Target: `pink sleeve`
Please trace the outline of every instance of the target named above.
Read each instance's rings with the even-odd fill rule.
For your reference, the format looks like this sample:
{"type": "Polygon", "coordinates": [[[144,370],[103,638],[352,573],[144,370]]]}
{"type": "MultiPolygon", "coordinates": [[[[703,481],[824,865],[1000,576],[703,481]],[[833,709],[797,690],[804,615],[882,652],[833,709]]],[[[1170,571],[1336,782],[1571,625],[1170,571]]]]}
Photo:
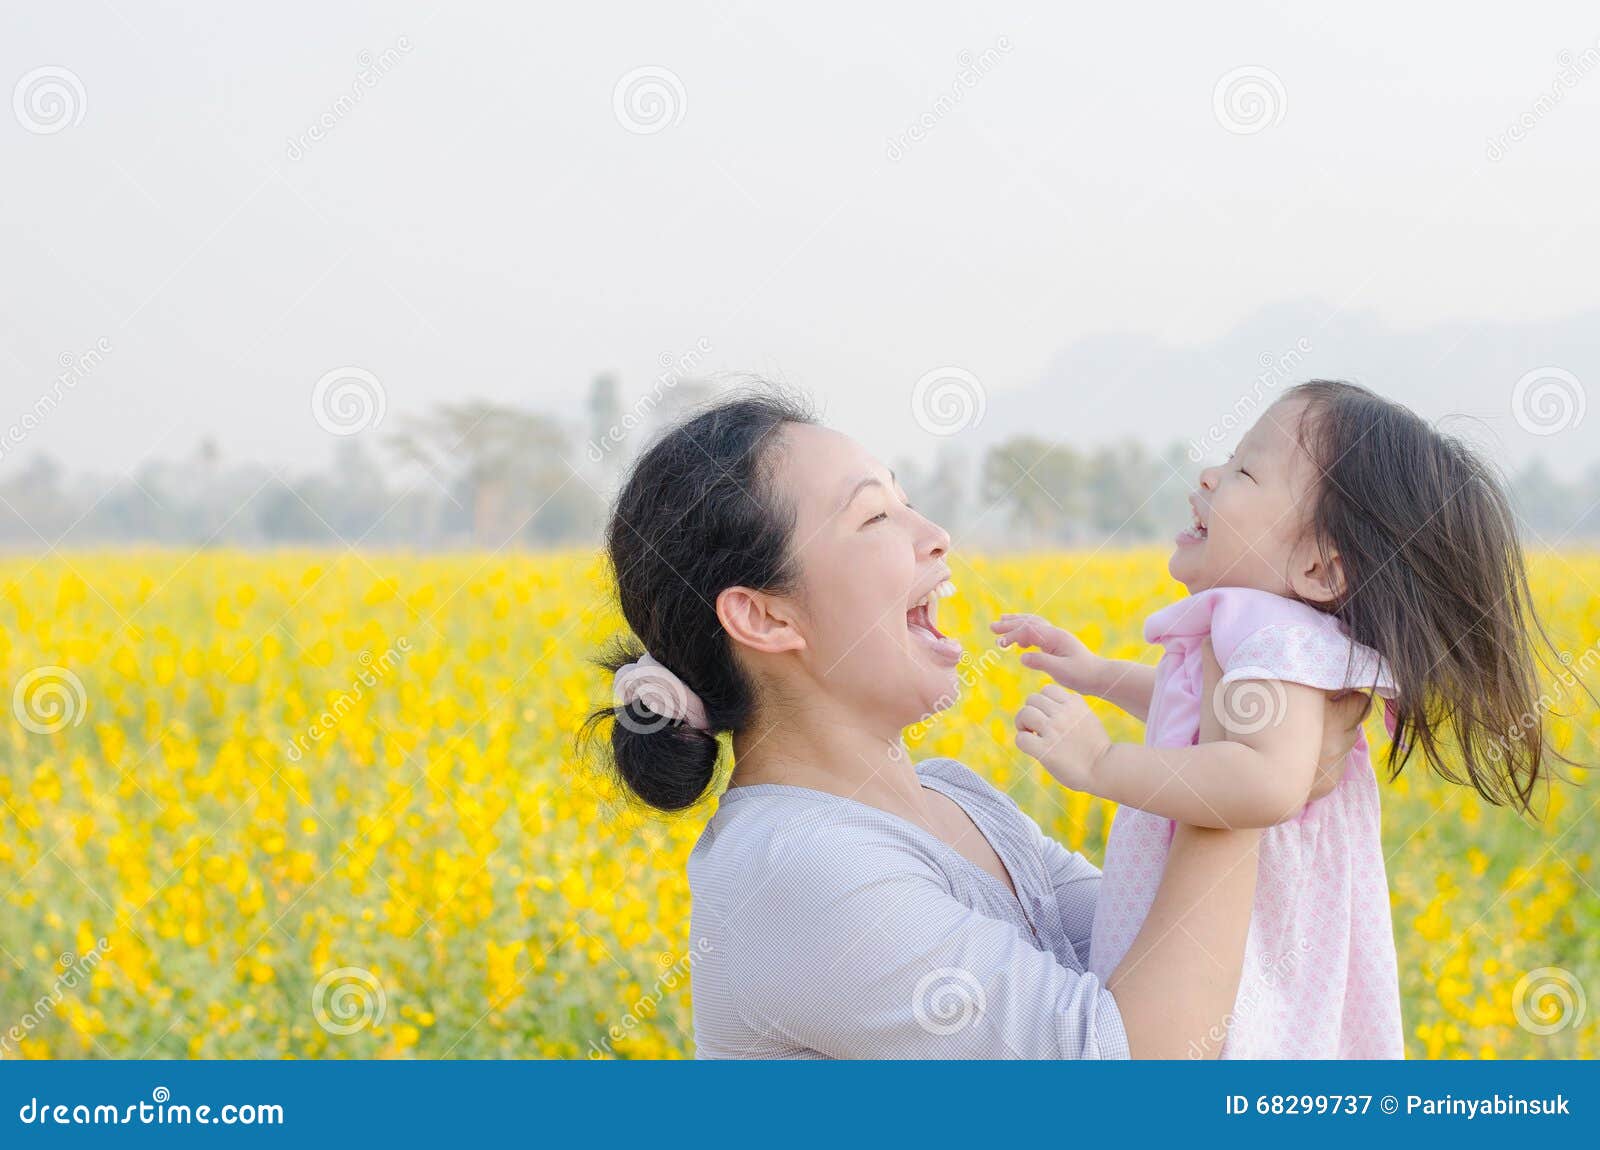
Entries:
{"type": "Polygon", "coordinates": [[[1378,695],[1391,698],[1396,692],[1389,668],[1374,649],[1356,643],[1332,626],[1291,622],[1268,624],[1249,633],[1232,646],[1226,657],[1219,649],[1217,654],[1224,671],[1221,683],[1247,679],[1273,680],[1297,683],[1325,690],[1375,690],[1378,695]]]}

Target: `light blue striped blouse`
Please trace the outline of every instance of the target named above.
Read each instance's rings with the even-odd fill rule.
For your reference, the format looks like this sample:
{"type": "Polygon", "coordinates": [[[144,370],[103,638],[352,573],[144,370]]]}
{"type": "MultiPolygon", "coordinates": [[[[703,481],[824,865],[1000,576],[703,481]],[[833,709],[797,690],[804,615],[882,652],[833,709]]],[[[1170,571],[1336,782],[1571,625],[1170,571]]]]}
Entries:
{"type": "Polygon", "coordinates": [[[1126,1058],[1128,1045],[1114,998],[1085,967],[1101,873],[1091,863],[1045,836],[1010,798],[952,759],[932,759],[916,766],[923,784],[958,803],[988,839],[1012,878],[1018,894],[947,844],[909,821],[858,801],[802,787],[760,783],[727,791],[691,854],[687,870],[693,897],[691,971],[697,1053],[701,1058],[1126,1058]]]}

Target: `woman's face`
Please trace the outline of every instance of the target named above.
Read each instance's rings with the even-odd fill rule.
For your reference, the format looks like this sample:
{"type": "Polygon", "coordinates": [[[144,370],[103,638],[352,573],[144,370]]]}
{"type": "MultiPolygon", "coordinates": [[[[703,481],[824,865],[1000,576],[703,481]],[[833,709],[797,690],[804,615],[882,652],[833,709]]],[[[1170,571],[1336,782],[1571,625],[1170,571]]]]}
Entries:
{"type": "Polygon", "coordinates": [[[796,516],[792,548],[800,573],[798,593],[789,600],[805,644],[799,655],[804,672],[814,685],[846,708],[894,733],[952,704],[956,695],[961,644],[937,632],[937,598],[952,591],[946,557],[951,542],[946,532],[913,509],[889,470],[847,435],[812,425],[789,425],[774,460],[773,488],[792,503],[796,516]]]}

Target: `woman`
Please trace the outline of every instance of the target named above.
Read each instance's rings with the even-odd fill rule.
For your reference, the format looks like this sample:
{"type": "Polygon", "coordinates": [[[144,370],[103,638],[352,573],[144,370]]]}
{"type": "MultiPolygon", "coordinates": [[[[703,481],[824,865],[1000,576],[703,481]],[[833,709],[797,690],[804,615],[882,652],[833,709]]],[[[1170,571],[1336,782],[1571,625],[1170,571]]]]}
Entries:
{"type": "MultiPolygon", "coordinates": [[[[698,1055],[717,1058],[838,1057],[1178,1057],[1219,1045],[1205,1039],[1234,1003],[1255,883],[1256,832],[1178,827],[1157,901],[1129,954],[1103,984],[1085,969],[1100,872],[1050,839],[1003,794],[952,759],[911,764],[899,734],[955,698],[960,645],[938,633],[927,605],[948,577],[949,536],[909,505],[891,473],[849,437],[817,425],[799,405],[765,392],[723,401],[666,434],[639,459],[619,496],[606,536],[622,609],[638,641],[612,654],[616,701],[590,722],[614,718],[611,743],[617,773],[636,798],[664,812],[689,808],[714,784],[720,732],[732,732],[733,770],[719,807],[690,856],[692,986],[698,1055]]],[[[1075,695],[1078,723],[1098,722],[1075,695]]],[[[1338,727],[1353,742],[1353,720],[1344,713],[1338,727]]]]}

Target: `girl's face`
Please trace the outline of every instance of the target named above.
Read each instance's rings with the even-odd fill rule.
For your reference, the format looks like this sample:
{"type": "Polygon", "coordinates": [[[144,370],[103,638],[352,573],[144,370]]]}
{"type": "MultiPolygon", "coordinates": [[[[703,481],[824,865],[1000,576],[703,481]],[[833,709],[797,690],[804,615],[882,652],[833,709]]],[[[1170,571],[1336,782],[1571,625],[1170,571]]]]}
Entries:
{"type": "Polygon", "coordinates": [[[1189,496],[1195,521],[1178,535],[1168,566],[1170,573],[1192,593],[1215,587],[1247,587],[1282,595],[1320,598],[1316,549],[1306,530],[1309,502],[1317,492],[1318,468],[1298,441],[1304,402],[1282,401],[1269,407],[1245,435],[1226,464],[1201,471],[1199,489],[1189,496]]]}
{"type": "MultiPolygon", "coordinates": [[[[799,592],[784,602],[804,643],[799,652],[799,669],[811,688],[822,692],[884,731],[895,733],[955,701],[961,645],[936,630],[938,597],[952,591],[946,557],[951,541],[946,531],[914,510],[890,471],[847,435],[812,425],[789,425],[775,458],[774,489],[784,493],[796,510],[792,552],[800,567],[799,592]]],[[[791,681],[783,685],[792,691],[802,685],[791,681]]]]}

